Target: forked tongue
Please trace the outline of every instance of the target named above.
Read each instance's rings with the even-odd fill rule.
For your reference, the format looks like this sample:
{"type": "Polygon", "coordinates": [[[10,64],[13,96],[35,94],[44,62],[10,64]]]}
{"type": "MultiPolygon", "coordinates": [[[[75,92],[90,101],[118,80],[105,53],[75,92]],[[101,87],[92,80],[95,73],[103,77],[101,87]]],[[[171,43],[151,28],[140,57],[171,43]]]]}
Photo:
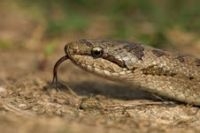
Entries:
{"type": "Polygon", "coordinates": [[[53,77],[52,84],[54,84],[55,83],[57,87],[58,78],[57,74],[57,70],[60,64],[66,60],[69,59],[68,55],[64,55],[66,56],[61,57],[56,63],[54,66],[53,73],[53,77]]]}

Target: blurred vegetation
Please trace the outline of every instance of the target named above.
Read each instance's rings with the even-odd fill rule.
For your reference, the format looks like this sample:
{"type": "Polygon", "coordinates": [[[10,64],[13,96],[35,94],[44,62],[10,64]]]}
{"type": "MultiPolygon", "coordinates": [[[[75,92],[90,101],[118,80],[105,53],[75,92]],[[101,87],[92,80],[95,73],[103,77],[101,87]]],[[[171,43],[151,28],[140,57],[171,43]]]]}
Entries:
{"type": "MultiPolygon", "coordinates": [[[[112,25],[111,31],[106,34],[105,38],[123,39],[123,40],[136,38],[151,45],[159,46],[163,44],[167,43],[166,32],[172,28],[177,27],[184,31],[189,31],[197,33],[200,33],[200,7],[199,9],[200,1],[198,0],[153,0],[149,1],[145,0],[101,0],[103,1],[95,0],[47,0],[42,1],[40,0],[16,0],[15,2],[22,8],[31,14],[35,20],[40,20],[45,21],[46,28],[45,31],[45,36],[49,38],[61,36],[64,34],[73,33],[84,34],[93,22],[95,18],[103,16],[107,19],[111,27],[112,25]]],[[[104,26],[104,23],[100,23],[98,24],[104,26]]]]}
{"type": "Polygon", "coordinates": [[[11,43],[7,42],[9,41],[0,40],[0,49],[7,49],[11,48],[11,43]]]}

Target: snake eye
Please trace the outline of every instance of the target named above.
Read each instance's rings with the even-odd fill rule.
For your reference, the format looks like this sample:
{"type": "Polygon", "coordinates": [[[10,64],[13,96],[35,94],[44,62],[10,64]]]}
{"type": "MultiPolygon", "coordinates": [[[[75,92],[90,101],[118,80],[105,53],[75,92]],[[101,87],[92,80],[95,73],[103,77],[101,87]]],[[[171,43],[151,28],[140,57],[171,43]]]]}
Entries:
{"type": "Polygon", "coordinates": [[[103,49],[100,47],[94,47],[91,51],[92,56],[96,58],[101,57],[103,54],[103,49]]]}

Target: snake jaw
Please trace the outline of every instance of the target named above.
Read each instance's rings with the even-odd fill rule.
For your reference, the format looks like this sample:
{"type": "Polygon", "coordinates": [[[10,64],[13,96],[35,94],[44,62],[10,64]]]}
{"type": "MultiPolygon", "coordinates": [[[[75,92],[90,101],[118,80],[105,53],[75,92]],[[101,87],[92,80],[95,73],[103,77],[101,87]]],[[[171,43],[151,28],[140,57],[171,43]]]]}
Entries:
{"type": "Polygon", "coordinates": [[[70,58],[71,61],[76,65],[86,71],[90,72],[94,74],[102,77],[106,77],[107,79],[114,80],[122,80],[122,77],[124,80],[125,75],[126,75],[132,72],[129,70],[120,66],[116,63],[114,63],[110,61],[103,58],[96,58],[96,59],[90,56],[82,55],[72,55],[70,58]]]}

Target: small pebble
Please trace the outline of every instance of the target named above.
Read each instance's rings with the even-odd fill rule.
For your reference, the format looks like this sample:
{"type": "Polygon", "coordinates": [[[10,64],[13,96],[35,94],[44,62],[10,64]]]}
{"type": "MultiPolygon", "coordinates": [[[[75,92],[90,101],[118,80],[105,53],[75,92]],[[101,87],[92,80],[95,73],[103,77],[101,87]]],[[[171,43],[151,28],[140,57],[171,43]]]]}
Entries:
{"type": "Polygon", "coordinates": [[[5,96],[7,95],[7,91],[5,87],[0,86],[0,97],[5,96]]]}
{"type": "Polygon", "coordinates": [[[22,109],[26,109],[27,107],[27,105],[25,104],[19,104],[18,107],[22,109]]]}

